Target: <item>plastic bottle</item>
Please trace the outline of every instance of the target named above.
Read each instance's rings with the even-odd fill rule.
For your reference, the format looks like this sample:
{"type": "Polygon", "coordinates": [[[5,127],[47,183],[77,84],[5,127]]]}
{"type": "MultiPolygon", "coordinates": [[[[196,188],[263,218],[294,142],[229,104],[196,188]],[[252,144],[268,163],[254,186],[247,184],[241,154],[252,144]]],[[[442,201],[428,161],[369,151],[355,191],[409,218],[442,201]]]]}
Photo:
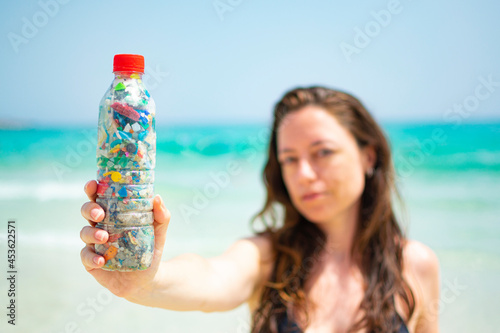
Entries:
{"type": "Polygon", "coordinates": [[[142,80],[144,69],[144,57],[140,55],[119,54],[114,57],[113,70],[114,80],[102,99],[99,108],[97,162],[98,169],[97,176],[98,185],[96,202],[106,211],[105,219],[95,226],[109,232],[109,238],[106,244],[95,244],[96,253],[104,256],[106,262],[103,269],[108,270],[128,271],[143,270],[149,268],[153,259],[154,239],[152,204],[154,196],[154,172],[156,152],[155,104],[142,80]]]}

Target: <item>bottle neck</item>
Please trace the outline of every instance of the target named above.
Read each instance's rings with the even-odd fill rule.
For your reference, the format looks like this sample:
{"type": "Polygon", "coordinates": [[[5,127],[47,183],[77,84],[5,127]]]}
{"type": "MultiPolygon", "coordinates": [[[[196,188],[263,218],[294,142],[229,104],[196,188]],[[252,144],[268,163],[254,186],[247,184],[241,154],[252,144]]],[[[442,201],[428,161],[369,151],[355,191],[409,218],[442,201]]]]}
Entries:
{"type": "Polygon", "coordinates": [[[113,72],[116,78],[125,79],[129,78],[136,79],[142,79],[143,72],[129,71],[117,71],[113,72]]]}

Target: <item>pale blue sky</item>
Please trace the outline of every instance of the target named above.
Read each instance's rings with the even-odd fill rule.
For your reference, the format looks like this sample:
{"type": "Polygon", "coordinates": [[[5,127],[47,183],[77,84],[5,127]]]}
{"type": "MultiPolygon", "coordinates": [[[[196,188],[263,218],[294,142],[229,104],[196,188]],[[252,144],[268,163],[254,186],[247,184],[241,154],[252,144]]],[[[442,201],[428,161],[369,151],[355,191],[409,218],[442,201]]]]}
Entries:
{"type": "Polygon", "coordinates": [[[272,1],[254,0],[152,1],[91,1],[73,0],[63,5],[55,0],[4,1],[0,15],[0,57],[3,82],[0,87],[0,121],[28,122],[32,125],[93,125],[97,123],[98,102],[112,80],[112,58],[115,53],[139,53],[145,56],[147,66],[158,73],[150,73],[149,86],[157,105],[159,125],[173,123],[268,122],[274,102],[291,87],[316,84],[325,85],[348,91],[359,97],[378,119],[385,121],[477,121],[500,118],[500,1],[445,1],[417,0],[354,2],[287,0],[272,1]],[[369,45],[361,45],[348,61],[341,48],[342,43],[354,46],[359,29],[372,35],[369,45]],[[383,10],[392,10],[391,17],[381,24],[374,17],[383,10]],[[456,103],[469,104],[462,112],[448,111],[456,103]],[[482,82],[490,77],[497,85],[487,87],[482,82]],[[218,14],[216,4],[228,10],[218,14]],[[38,31],[29,30],[31,23],[38,31]]]}

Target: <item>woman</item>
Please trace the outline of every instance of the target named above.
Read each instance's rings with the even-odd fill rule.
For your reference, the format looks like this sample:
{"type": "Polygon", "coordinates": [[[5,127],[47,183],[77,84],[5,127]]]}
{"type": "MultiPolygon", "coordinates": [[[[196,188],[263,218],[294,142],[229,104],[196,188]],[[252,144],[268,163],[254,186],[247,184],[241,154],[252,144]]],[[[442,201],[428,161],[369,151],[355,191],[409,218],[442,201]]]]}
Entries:
{"type": "Polygon", "coordinates": [[[145,271],[125,273],[100,270],[105,258],[94,253],[93,245],[106,242],[108,233],[93,226],[104,217],[104,212],[95,202],[96,182],[86,183],[85,190],[91,200],[82,206],[82,214],[92,224],[82,229],[81,238],[87,245],[80,254],[85,268],[105,287],[118,296],[139,304],[174,310],[198,310],[206,312],[230,310],[246,302],[252,313],[252,332],[438,332],[437,305],[439,298],[439,271],[437,258],[431,250],[418,242],[407,240],[398,226],[391,203],[391,195],[395,193],[393,171],[389,146],[380,128],[358,100],[345,93],[320,87],[294,89],[289,92],[276,104],[264,179],[267,191],[267,202],[258,216],[266,223],[267,229],[253,237],[237,241],[222,255],[208,259],[192,254],[186,254],[165,262],[160,262],[170,215],[159,196],[155,198],[154,205],[156,245],[152,267],[145,271]],[[283,208],[282,215],[275,211],[277,207],[283,208]]]}

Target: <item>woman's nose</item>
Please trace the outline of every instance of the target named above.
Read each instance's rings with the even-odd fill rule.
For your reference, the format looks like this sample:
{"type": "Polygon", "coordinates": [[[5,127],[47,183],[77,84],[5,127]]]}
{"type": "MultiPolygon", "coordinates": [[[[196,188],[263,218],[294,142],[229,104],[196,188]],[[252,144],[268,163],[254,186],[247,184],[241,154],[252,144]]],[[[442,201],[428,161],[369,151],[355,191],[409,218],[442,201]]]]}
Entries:
{"type": "Polygon", "coordinates": [[[306,159],[300,159],[299,161],[299,165],[297,175],[300,181],[310,181],[316,179],[317,175],[315,170],[311,163],[306,159]]]}

